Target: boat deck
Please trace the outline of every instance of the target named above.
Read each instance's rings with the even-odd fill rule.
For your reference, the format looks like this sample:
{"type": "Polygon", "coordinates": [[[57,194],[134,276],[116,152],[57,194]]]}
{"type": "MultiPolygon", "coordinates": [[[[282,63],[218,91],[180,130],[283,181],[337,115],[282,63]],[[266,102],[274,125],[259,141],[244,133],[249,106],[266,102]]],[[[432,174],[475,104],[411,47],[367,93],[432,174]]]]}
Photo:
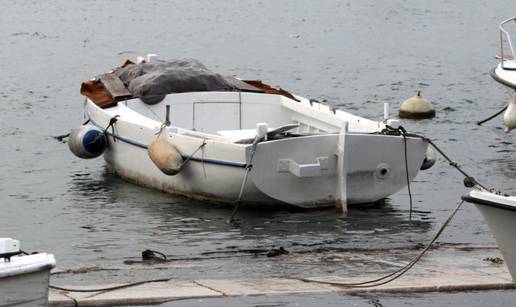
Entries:
{"type": "MultiPolygon", "coordinates": [[[[104,292],[82,293],[50,290],[49,306],[108,306],[153,304],[175,300],[245,296],[254,295],[275,295],[303,293],[329,293],[352,294],[366,292],[405,293],[447,291],[462,291],[508,289],[516,288],[504,263],[499,263],[501,255],[498,249],[492,246],[444,245],[429,251],[410,271],[400,278],[390,283],[370,288],[351,288],[343,286],[325,284],[316,282],[354,283],[374,279],[399,269],[419,252],[414,248],[404,248],[385,250],[321,252],[311,253],[293,253],[276,257],[246,256],[199,260],[179,260],[151,265],[147,264],[136,264],[111,267],[107,266],[93,266],[94,270],[119,271],[145,271],[145,276],[159,276],[158,271],[172,277],[169,281],[149,283],[117,290],[104,292]],[[210,276],[209,272],[223,266],[228,270],[240,271],[251,266],[255,272],[264,267],[276,266],[276,273],[268,276],[241,278],[227,278],[210,276]],[[293,276],[281,276],[281,265],[306,267],[305,273],[293,276]],[[194,272],[203,272],[203,277],[195,278],[181,273],[181,268],[194,267],[194,272]],[[317,266],[318,270],[312,270],[317,266]]],[[[87,280],[88,268],[61,268],[54,271],[53,283],[67,275],[81,275],[78,280],[87,280]]],[[[95,289],[113,285],[95,284],[84,286],[82,281],[80,286],[69,286],[74,288],[87,289],[95,289]]]]}

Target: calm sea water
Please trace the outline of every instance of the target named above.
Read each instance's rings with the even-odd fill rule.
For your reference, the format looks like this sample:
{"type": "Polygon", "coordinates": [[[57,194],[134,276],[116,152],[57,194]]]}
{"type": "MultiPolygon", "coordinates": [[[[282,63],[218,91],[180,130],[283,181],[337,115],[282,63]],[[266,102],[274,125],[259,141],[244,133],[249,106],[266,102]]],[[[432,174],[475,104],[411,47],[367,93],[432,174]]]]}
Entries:
{"type": "MultiPolygon", "coordinates": [[[[494,56],[498,51],[498,22],[516,12],[515,1],[235,1],[3,1],[2,6],[1,30],[0,93],[0,236],[18,237],[24,249],[54,252],[60,266],[72,266],[84,263],[120,263],[122,259],[137,259],[143,249],[152,248],[177,257],[193,257],[207,253],[250,248],[268,248],[279,245],[295,251],[319,246],[333,248],[405,246],[427,241],[466,190],[461,183],[462,177],[441,159],[433,168],[419,174],[412,186],[416,211],[409,221],[407,190],[403,190],[386,200],[385,206],[351,210],[349,219],[338,219],[333,210],[313,211],[265,211],[242,209],[239,213],[240,225],[230,226],[225,223],[232,209],[202,203],[138,187],[120,180],[107,170],[102,159],[79,160],[51,136],[63,134],[82,122],[82,98],[78,92],[81,82],[139,55],[156,52],[163,59],[194,57],[220,73],[261,79],[307,97],[320,99],[361,116],[379,120],[382,116],[384,102],[389,102],[394,116],[400,103],[420,90],[435,106],[438,116],[432,120],[402,122],[406,128],[429,136],[482,183],[510,193],[516,193],[513,135],[502,133],[501,117],[479,128],[474,122],[496,111],[509,101],[511,93],[489,77],[488,70],[496,64],[494,56]]],[[[493,240],[484,221],[474,207],[466,204],[440,240],[446,242],[493,244],[493,240]]],[[[506,292],[498,292],[491,300],[502,299],[506,292]]]]}

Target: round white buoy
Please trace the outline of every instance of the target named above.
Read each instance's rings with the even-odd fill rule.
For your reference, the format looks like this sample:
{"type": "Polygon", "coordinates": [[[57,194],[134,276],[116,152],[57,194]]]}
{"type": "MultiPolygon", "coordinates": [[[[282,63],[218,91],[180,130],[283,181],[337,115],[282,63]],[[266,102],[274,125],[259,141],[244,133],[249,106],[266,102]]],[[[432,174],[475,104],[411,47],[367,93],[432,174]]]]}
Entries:
{"type": "Polygon", "coordinates": [[[399,118],[418,119],[433,118],[435,115],[435,111],[432,105],[425,99],[421,95],[419,90],[417,95],[410,98],[406,100],[401,104],[399,114],[399,118]]]}
{"type": "Polygon", "coordinates": [[[509,104],[504,114],[504,118],[505,132],[509,132],[513,129],[516,128],[516,90],[513,95],[513,99],[512,100],[509,104]]]}

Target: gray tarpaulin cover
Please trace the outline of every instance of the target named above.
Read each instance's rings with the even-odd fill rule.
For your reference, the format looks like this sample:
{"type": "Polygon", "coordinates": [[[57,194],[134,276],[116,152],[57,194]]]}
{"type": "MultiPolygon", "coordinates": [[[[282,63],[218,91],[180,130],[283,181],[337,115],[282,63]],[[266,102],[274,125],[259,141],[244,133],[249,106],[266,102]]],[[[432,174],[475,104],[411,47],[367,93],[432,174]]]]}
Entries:
{"type": "Polygon", "coordinates": [[[126,86],[133,96],[139,97],[143,101],[148,104],[155,104],[163,100],[167,94],[174,93],[201,91],[230,91],[235,88],[220,75],[209,70],[201,63],[194,59],[184,59],[167,61],[157,60],[150,63],[135,64],[120,68],[114,71],[126,86]]]}

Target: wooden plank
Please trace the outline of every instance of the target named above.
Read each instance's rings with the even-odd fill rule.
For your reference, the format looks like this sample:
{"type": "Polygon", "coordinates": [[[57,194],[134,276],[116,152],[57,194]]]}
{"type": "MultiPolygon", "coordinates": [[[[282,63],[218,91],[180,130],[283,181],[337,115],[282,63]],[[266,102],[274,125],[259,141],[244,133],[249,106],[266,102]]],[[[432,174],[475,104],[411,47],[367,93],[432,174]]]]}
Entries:
{"type": "Polygon", "coordinates": [[[132,97],[132,95],[127,89],[123,83],[116,74],[112,73],[107,73],[100,76],[100,80],[106,89],[111,95],[115,101],[127,99],[132,97]]]}
{"type": "Polygon", "coordinates": [[[87,80],[82,83],[80,91],[81,94],[87,97],[92,101],[98,106],[102,108],[107,108],[112,107],[117,105],[117,103],[112,97],[105,87],[100,81],[96,80],[87,80]]]}
{"type": "Polygon", "coordinates": [[[236,88],[241,91],[248,92],[254,92],[263,93],[264,91],[256,87],[238,79],[234,77],[230,76],[223,76],[226,82],[230,83],[230,84],[236,88]]]}

